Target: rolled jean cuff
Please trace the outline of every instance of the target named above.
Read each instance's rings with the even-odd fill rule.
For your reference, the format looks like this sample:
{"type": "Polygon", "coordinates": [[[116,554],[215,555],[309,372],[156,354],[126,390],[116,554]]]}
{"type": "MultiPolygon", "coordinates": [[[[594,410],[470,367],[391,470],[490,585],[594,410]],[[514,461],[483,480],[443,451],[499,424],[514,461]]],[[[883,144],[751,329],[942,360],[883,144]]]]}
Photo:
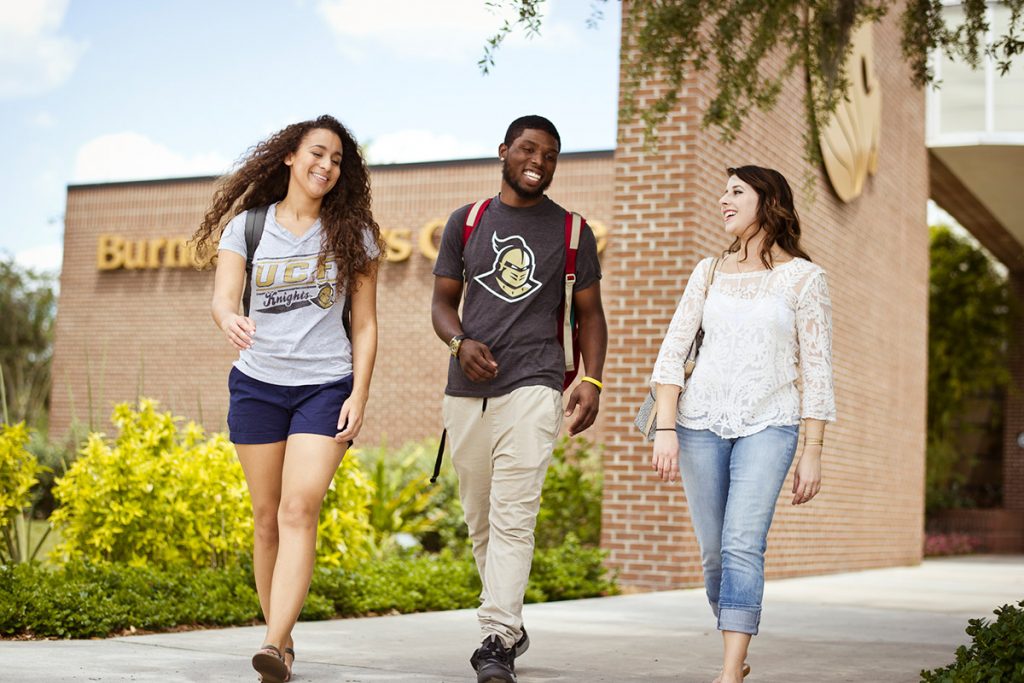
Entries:
{"type": "Polygon", "coordinates": [[[718,618],[718,630],[738,632],[753,635],[757,635],[761,611],[759,607],[744,608],[734,607],[720,607],[717,614],[718,618]]]}

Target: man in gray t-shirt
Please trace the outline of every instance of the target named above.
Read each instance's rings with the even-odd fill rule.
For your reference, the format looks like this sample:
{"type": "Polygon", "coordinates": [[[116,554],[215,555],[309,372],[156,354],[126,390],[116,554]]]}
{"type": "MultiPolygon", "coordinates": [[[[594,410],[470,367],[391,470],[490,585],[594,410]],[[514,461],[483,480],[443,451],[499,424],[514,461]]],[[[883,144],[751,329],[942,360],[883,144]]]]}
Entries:
{"type": "MultiPolygon", "coordinates": [[[[514,659],[530,645],[522,621],[522,606],[534,549],[533,534],[545,475],[563,418],[562,392],[566,356],[558,337],[561,307],[565,299],[566,211],[543,194],[553,179],[561,142],[553,123],[539,116],[525,116],[511,123],[498,153],[503,163],[501,191],[486,207],[464,245],[464,232],[471,205],[453,212],[444,231],[435,268],[432,319],[436,334],[449,345],[451,358],[443,410],[464,511],[483,588],[478,614],[484,643],[470,657],[480,682],[515,682],[514,659]],[[458,311],[465,291],[462,318],[458,311]]],[[[581,330],[578,342],[587,374],[572,392],[564,412],[572,436],[592,426],[598,412],[607,333],[600,295],[600,271],[594,234],[584,225],[579,240],[571,301],[581,330]]]]}

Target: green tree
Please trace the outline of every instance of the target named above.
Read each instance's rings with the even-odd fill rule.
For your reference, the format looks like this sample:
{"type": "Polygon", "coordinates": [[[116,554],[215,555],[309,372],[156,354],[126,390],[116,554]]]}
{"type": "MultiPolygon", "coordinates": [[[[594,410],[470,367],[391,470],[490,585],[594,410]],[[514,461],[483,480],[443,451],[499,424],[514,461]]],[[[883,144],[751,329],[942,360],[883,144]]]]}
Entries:
{"type": "Polygon", "coordinates": [[[56,298],[51,277],[20,267],[10,259],[0,261],[0,349],[1,397],[4,421],[10,423],[24,421],[33,426],[45,426],[48,408],[54,320],[56,311],[56,298]]]}
{"type": "Polygon", "coordinates": [[[969,399],[992,394],[1008,384],[1007,351],[1011,326],[1011,296],[1006,278],[987,255],[967,238],[958,236],[945,226],[931,227],[929,325],[927,493],[929,510],[945,507],[950,487],[964,482],[969,474],[971,463],[958,448],[956,440],[969,399]]]}
{"type": "MultiPolygon", "coordinates": [[[[807,120],[806,155],[809,161],[819,162],[818,133],[849,89],[845,63],[851,49],[850,34],[864,23],[880,21],[895,2],[890,0],[660,0],[656,2],[631,2],[624,15],[623,30],[633,48],[622,53],[623,93],[621,116],[626,120],[643,120],[648,140],[654,140],[654,130],[676,106],[680,89],[690,73],[714,69],[717,83],[701,125],[717,128],[725,141],[735,137],[752,108],[767,111],[775,105],[784,82],[799,68],[807,85],[803,103],[807,120]],[[639,108],[636,95],[644,83],[658,76],[666,86],[653,104],[639,108]]],[[[993,56],[1004,75],[1015,56],[1023,53],[1024,0],[1005,0],[1012,13],[1006,34],[987,45],[986,0],[965,0],[962,4],[964,15],[960,26],[945,25],[942,0],[908,0],[901,13],[902,49],[916,85],[921,86],[936,81],[928,59],[936,48],[977,68],[986,54],[993,56]]],[[[489,40],[479,65],[485,73],[495,65],[495,52],[507,36],[518,29],[534,35],[542,29],[544,0],[488,0],[487,5],[513,13],[489,40]]],[[[600,20],[602,3],[594,0],[590,23],[600,20]]]]}

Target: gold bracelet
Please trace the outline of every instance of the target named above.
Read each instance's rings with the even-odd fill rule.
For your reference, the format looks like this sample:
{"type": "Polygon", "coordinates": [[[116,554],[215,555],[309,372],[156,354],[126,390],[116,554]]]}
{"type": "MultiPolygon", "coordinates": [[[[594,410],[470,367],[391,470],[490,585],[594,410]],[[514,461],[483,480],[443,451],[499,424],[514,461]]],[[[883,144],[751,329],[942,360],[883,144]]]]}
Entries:
{"type": "Polygon", "coordinates": [[[823,444],[824,443],[822,439],[814,440],[809,439],[805,439],[805,445],[815,445],[822,446],[823,444]]]}
{"type": "Polygon", "coordinates": [[[581,382],[587,382],[592,384],[598,388],[599,394],[603,390],[603,386],[602,382],[594,378],[588,376],[584,376],[580,378],[581,382]]]}

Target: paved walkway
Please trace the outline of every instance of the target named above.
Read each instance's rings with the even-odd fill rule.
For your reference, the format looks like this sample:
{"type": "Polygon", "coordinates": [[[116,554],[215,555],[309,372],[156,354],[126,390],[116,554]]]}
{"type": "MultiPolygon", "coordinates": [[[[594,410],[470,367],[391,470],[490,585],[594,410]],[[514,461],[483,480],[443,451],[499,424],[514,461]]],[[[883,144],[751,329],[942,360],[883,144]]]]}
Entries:
{"type": "MultiPolygon", "coordinates": [[[[849,681],[880,683],[917,681],[920,669],[948,665],[957,646],[968,641],[964,631],[968,618],[991,616],[995,606],[1024,599],[1024,556],[978,556],[966,558],[930,560],[918,566],[768,582],[760,635],[754,639],[749,660],[753,671],[748,681],[794,682],[849,681]]],[[[596,682],[709,683],[719,664],[720,641],[701,590],[682,590],[526,606],[525,616],[533,646],[518,662],[519,682],[576,681],[596,682]]],[[[478,638],[473,611],[458,611],[298,624],[295,634],[298,656],[294,681],[352,683],[409,682],[475,682],[467,660],[478,638]]],[[[0,681],[256,681],[248,660],[260,642],[263,628],[249,627],[85,641],[0,642],[0,681]]]]}

